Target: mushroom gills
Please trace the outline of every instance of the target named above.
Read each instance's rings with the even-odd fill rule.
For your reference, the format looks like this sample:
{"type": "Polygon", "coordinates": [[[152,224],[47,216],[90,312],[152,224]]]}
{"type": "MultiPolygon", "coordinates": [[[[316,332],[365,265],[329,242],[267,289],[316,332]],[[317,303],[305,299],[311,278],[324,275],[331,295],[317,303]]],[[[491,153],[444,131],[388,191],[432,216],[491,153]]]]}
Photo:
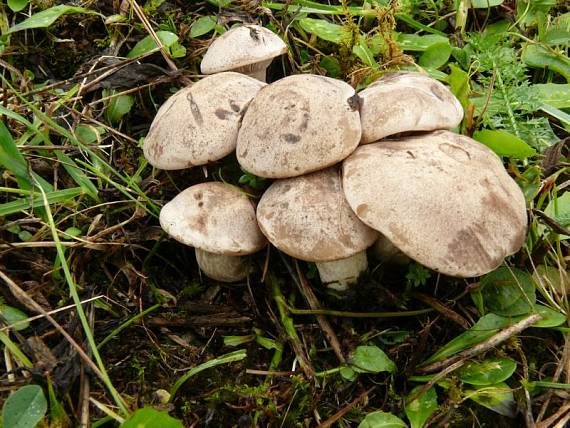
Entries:
{"type": "Polygon", "coordinates": [[[357,253],[350,257],[328,262],[317,262],[316,266],[319,272],[320,279],[328,288],[340,291],[345,291],[349,289],[351,285],[356,284],[360,275],[366,271],[368,265],[367,261],[366,250],[357,253]]]}
{"type": "Polygon", "coordinates": [[[246,278],[248,273],[248,267],[247,258],[243,256],[230,256],[214,253],[197,248],[195,248],[196,258],[199,268],[207,276],[212,279],[223,282],[235,282],[240,281],[246,278]]]}

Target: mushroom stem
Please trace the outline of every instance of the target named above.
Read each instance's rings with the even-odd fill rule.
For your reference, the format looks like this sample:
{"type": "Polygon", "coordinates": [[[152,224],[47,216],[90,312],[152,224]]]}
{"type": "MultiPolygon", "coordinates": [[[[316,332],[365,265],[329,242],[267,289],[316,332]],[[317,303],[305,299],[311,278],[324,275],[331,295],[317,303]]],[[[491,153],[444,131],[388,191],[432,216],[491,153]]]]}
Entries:
{"type": "Polygon", "coordinates": [[[367,268],[367,260],[366,251],[364,250],[350,257],[334,261],[326,262],[317,262],[316,265],[322,282],[328,286],[326,287],[339,291],[345,291],[355,284],[360,276],[367,268]]]}
{"type": "Polygon", "coordinates": [[[266,83],[266,71],[271,62],[273,58],[265,61],[250,64],[234,69],[233,71],[247,75],[260,81],[266,83]]]}
{"type": "Polygon", "coordinates": [[[247,265],[247,259],[243,256],[229,256],[210,252],[196,248],[195,250],[197,263],[202,272],[207,276],[212,279],[223,282],[234,282],[242,280],[246,278],[248,272],[247,265]]]}
{"type": "Polygon", "coordinates": [[[396,265],[404,265],[410,263],[411,259],[405,254],[401,251],[387,238],[383,235],[381,235],[376,241],[371,248],[371,253],[374,258],[381,262],[396,265]]]}

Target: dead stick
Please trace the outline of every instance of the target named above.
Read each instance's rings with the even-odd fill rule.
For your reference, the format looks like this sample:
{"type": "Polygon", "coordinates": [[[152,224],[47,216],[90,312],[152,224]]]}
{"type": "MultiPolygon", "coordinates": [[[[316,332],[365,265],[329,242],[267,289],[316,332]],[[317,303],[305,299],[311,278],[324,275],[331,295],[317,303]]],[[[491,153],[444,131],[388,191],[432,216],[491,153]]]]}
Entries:
{"type": "Polygon", "coordinates": [[[317,428],[328,428],[336,422],[353,408],[369,394],[376,388],[374,386],[361,394],[355,399],[346,406],[340,410],[331,417],[322,423],[317,426],[317,428]]]}
{"type": "Polygon", "coordinates": [[[465,360],[461,360],[445,368],[431,379],[431,380],[422,386],[422,388],[417,391],[413,396],[406,400],[408,404],[421,397],[429,389],[439,381],[452,372],[456,370],[465,364],[465,360]]]}
{"type": "Polygon", "coordinates": [[[542,318],[541,314],[534,314],[530,316],[507,328],[506,328],[487,340],[478,344],[471,348],[461,352],[454,356],[438,362],[428,365],[417,370],[416,372],[420,374],[425,374],[434,372],[455,363],[455,362],[473,357],[482,353],[498,345],[513,336],[521,332],[542,318]]]}
{"type": "Polygon", "coordinates": [[[570,403],[567,403],[559,409],[555,414],[546,419],[540,423],[536,424],[536,428],[548,428],[552,426],[556,420],[563,416],[566,412],[570,411],[570,403]]]}

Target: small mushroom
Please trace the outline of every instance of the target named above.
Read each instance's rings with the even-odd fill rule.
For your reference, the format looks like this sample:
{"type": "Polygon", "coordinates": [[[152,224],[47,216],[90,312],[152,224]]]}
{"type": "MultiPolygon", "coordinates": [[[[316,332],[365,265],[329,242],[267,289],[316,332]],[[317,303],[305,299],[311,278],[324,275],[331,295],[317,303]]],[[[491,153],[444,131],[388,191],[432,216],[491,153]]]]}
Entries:
{"type": "Polygon", "coordinates": [[[240,281],[247,276],[247,262],[245,256],[256,252],[263,248],[267,243],[257,224],[254,206],[246,195],[230,186],[217,182],[209,182],[195,185],[186,189],[165,205],[160,212],[160,225],[172,237],[182,243],[196,248],[196,259],[201,270],[209,277],[219,281],[228,282],[240,281]]]}
{"type": "Polygon", "coordinates": [[[411,258],[434,270],[450,276],[463,277],[480,276],[497,268],[506,256],[518,252],[526,237],[527,220],[525,198],[517,184],[506,172],[499,157],[485,146],[469,138],[446,131],[438,131],[433,133],[361,146],[343,162],[343,187],[348,202],[358,217],[367,225],[383,234],[399,249],[411,258]]]}
{"type": "Polygon", "coordinates": [[[251,100],[265,84],[259,81],[239,73],[227,72],[206,77],[189,87],[180,90],[172,96],[162,105],[154,119],[144,143],[144,156],[155,167],[168,170],[182,169],[205,164],[223,158],[235,150],[238,131],[244,111],[251,100]]]}
{"type": "Polygon", "coordinates": [[[251,102],[244,116],[238,136],[237,149],[237,159],[241,166],[250,173],[267,178],[284,178],[297,176],[329,167],[343,160],[359,145],[361,130],[358,109],[358,97],[351,86],[341,81],[326,77],[307,74],[286,77],[263,88],[251,102]]]}
{"type": "Polygon", "coordinates": [[[463,110],[460,103],[445,85],[430,77],[420,73],[398,72],[384,75],[359,93],[360,99],[360,113],[362,128],[362,137],[361,144],[367,144],[397,133],[413,131],[427,131],[449,129],[459,125],[463,117],[463,110]]]}
{"type": "Polygon", "coordinates": [[[325,170],[298,177],[275,181],[264,193],[258,205],[257,215],[260,228],[270,242],[286,254],[302,260],[316,262],[323,283],[328,283],[329,287],[341,290],[356,282],[359,276],[367,267],[366,250],[376,239],[377,233],[362,223],[354,214],[348,205],[343,194],[338,168],[330,168],[325,170]]]}
{"type": "Polygon", "coordinates": [[[287,46],[275,33],[264,27],[256,25],[245,25],[233,28],[214,40],[203,57],[200,67],[203,74],[212,74],[224,71],[233,71],[245,74],[261,81],[266,82],[266,69],[274,58],[287,52],[287,46]]]}

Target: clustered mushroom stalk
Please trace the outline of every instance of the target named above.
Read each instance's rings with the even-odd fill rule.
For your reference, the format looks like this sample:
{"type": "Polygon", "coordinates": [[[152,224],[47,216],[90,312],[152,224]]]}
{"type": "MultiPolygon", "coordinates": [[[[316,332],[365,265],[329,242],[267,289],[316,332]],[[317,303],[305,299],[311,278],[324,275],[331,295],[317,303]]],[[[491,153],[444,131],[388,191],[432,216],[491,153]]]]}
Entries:
{"type": "Polygon", "coordinates": [[[289,76],[266,86],[265,69],[271,58],[286,52],[286,45],[275,35],[263,27],[247,25],[230,30],[213,42],[201,63],[202,73],[216,73],[174,95],[159,111],[145,143],[145,154],[156,167],[178,169],[215,161],[234,151],[241,168],[263,178],[275,179],[255,207],[244,194],[223,183],[204,183],[190,187],[165,205],[161,213],[161,225],[173,238],[196,248],[196,257],[203,272],[220,281],[242,280],[247,274],[247,263],[240,257],[260,250],[268,241],[289,256],[316,263],[322,283],[341,291],[354,284],[367,268],[366,250],[374,244],[371,252],[390,262],[404,262],[408,257],[440,273],[460,277],[480,276],[498,267],[506,256],[517,251],[525,239],[527,222],[524,196],[492,150],[469,138],[446,131],[457,126],[463,118],[462,106],[445,85],[420,73],[388,73],[357,94],[345,81],[309,74],[289,76]],[[259,80],[233,72],[220,72],[229,69],[249,72],[259,80]],[[238,230],[248,232],[238,237],[238,230]]]}

